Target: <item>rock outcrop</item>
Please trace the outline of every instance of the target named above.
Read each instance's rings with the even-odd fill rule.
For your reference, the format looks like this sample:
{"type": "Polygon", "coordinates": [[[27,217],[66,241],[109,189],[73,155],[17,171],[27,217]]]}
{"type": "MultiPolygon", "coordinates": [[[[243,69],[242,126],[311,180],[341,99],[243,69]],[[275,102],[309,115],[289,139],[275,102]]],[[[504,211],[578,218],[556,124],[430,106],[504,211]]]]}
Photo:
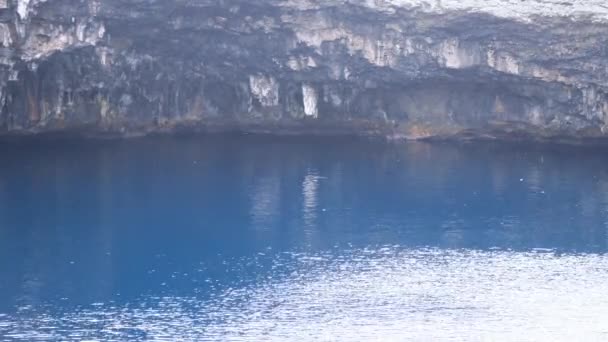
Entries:
{"type": "Polygon", "coordinates": [[[608,6],[601,0],[135,0],[0,0],[0,135],[63,131],[123,135],[182,130],[240,130],[285,133],[342,133],[377,134],[397,138],[465,137],[608,138],[608,6]]]}

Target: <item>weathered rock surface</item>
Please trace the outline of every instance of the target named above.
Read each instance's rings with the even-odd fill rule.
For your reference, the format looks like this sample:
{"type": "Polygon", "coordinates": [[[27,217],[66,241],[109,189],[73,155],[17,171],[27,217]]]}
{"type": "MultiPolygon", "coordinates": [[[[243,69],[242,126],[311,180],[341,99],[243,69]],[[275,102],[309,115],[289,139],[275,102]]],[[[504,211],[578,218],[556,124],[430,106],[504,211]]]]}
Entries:
{"type": "Polygon", "coordinates": [[[0,135],[62,131],[122,135],[179,130],[213,130],[236,129],[282,133],[330,133],[347,132],[405,138],[468,136],[554,138],[608,138],[608,6],[601,0],[133,0],[0,0],[0,135]]]}

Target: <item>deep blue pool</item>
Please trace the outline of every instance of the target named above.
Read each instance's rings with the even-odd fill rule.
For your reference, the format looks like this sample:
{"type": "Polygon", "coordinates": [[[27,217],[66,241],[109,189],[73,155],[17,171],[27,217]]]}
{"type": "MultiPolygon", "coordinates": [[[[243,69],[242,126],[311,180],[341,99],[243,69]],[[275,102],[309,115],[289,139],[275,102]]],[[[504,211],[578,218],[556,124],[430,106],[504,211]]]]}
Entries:
{"type": "Polygon", "coordinates": [[[530,146],[526,145],[422,143],[392,144],[358,139],[298,138],[227,135],[223,136],[166,138],[160,137],[124,141],[48,141],[0,144],[0,341],[192,341],[213,340],[248,341],[291,340],[384,341],[481,340],[504,341],[608,340],[608,152],[607,148],[530,146]]]}

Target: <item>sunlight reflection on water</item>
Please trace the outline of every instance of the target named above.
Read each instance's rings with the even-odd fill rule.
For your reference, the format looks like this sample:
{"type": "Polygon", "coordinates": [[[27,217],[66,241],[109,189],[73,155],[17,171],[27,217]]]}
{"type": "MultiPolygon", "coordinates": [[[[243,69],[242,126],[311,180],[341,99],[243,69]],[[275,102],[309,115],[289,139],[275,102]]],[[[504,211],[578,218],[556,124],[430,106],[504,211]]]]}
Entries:
{"type": "Polygon", "coordinates": [[[570,341],[574,340],[601,341],[608,339],[608,256],[599,254],[560,254],[550,251],[533,251],[529,252],[410,249],[394,246],[312,254],[284,253],[274,258],[273,264],[286,270],[283,276],[269,276],[252,286],[225,289],[206,300],[178,297],[148,297],[134,305],[106,303],[62,313],[26,308],[13,317],[0,316],[0,335],[9,342],[13,339],[35,341],[58,340],[78,341],[86,340],[123,341],[127,340],[184,341],[216,340],[247,341],[322,340],[327,341],[399,341],[403,340],[484,341],[570,341]]]}

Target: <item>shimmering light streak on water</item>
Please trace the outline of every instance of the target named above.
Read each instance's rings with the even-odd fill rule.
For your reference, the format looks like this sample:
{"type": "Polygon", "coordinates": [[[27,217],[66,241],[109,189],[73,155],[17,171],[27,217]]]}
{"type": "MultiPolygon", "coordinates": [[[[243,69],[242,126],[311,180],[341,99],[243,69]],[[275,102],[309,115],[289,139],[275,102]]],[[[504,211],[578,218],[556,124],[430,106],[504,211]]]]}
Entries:
{"type": "Polygon", "coordinates": [[[48,313],[42,308],[24,308],[14,317],[0,317],[0,330],[6,338],[43,341],[55,339],[121,341],[132,340],[175,341],[226,340],[239,341],[331,340],[350,341],[372,340],[385,341],[419,340],[468,341],[571,341],[575,340],[605,341],[608,336],[608,295],[608,255],[561,255],[551,252],[466,251],[429,249],[411,250],[395,246],[319,254],[294,253],[281,254],[273,259],[274,265],[283,269],[284,276],[275,279],[270,275],[254,285],[241,288],[229,288],[206,300],[187,297],[144,297],[140,303],[104,303],[59,313],[48,313]]]}

